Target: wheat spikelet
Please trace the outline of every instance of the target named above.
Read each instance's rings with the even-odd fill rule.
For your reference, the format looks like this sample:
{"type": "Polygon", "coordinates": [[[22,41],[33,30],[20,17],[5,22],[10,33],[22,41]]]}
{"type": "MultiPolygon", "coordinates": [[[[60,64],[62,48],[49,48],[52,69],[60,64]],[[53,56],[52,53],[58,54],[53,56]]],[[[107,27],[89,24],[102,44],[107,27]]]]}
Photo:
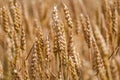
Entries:
{"type": "Polygon", "coordinates": [[[55,26],[54,24],[55,28],[55,31],[56,35],[55,36],[55,40],[58,40],[56,41],[55,42],[55,51],[53,52],[56,52],[56,50],[59,52],[55,53],[55,54],[57,58],[57,54],[59,56],[60,64],[61,67],[59,68],[63,67],[63,73],[64,79],[67,79],[67,77],[65,73],[66,73],[67,63],[67,52],[66,54],[67,49],[66,46],[67,48],[65,36],[64,26],[59,20],[58,14],[57,11],[57,7],[54,7],[53,15],[53,19],[55,26]]]}
{"type": "Polygon", "coordinates": [[[22,27],[21,32],[21,48],[23,51],[23,53],[26,49],[26,37],[24,29],[22,27]]]}
{"type": "Polygon", "coordinates": [[[4,8],[3,6],[2,11],[3,23],[3,27],[5,32],[8,33],[9,31],[9,20],[8,11],[5,6],[4,8]]]}
{"type": "Polygon", "coordinates": [[[38,59],[39,65],[38,63],[39,67],[39,71],[40,69],[39,75],[41,76],[41,80],[43,78],[44,74],[44,65],[45,67],[44,63],[45,55],[44,50],[45,46],[43,36],[43,34],[40,28],[37,29],[39,29],[38,32],[37,39],[38,37],[37,45],[37,49],[38,53],[37,51],[38,59]]]}
{"type": "Polygon", "coordinates": [[[63,4],[64,8],[65,18],[67,22],[68,26],[68,27],[73,28],[73,22],[68,8],[67,5],[63,4]]]}
{"type": "Polygon", "coordinates": [[[91,38],[92,40],[91,36],[92,34],[91,30],[91,26],[90,21],[88,16],[87,15],[85,20],[85,18],[81,13],[80,18],[80,20],[83,28],[84,36],[89,48],[91,48],[92,41],[91,38]]]}
{"type": "Polygon", "coordinates": [[[23,79],[26,80],[30,80],[29,74],[28,71],[28,61],[24,61],[24,64],[22,64],[24,69],[23,72],[23,79]]]}
{"type": "MultiPolygon", "coordinates": [[[[52,16],[53,24],[53,29],[57,28],[59,25],[59,24],[58,11],[56,5],[53,10],[52,16]]],[[[57,33],[55,32],[54,47],[54,52],[55,56],[58,52],[57,53],[58,50],[58,46],[57,48],[58,43],[57,38],[57,33]]]]}
{"type": "Polygon", "coordinates": [[[75,63],[75,57],[74,57],[76,53],[75,50],[75,48],[73,44],[74,44],[73,41],[73,34],[74,33],[70,32],[69,37],[68,50],[68,56],[72,56],[71,57],[75,63]]]}
{"type": "Polygon", "coordinates": [[[60,27],[58,13],[57,6],[54,6],[53,12],[52,15],[53,24],[53,28],[55,32],[54,33],[54,47],[53,51],[55,56],[56,64],[57,78],[58,79],[60,79],[62,77],[60,69],[62,64],[61,63],[61,59],[60,55],[62,54],[59,54],[58,41],[58,35],[56,29],[57,27],[59,29],[60,28],[59,25],[60,27]]]}
{"type": "MultiPolygon", "coordinates": [[[[38,65],[37,58],[37,48],[36,50],[37,46],[37,42],[36,41],[34,45],[34,50],[31,56],[31,60],[30,69],[31,73],[29,74],[31,74],[31,78],[32,80],[36,80],[38,78],[37,74],[38,68],[37,63],[38,65]]],[[[37,39],[35,40],[37,41],[37,39]]]]}
{"type": "Polygon", "coordinates": [[[22,54],[21,58],[22,56],[21,64],[22,62],[22,67],[24,67],[23,70],[23,72],[25,80],[28,78],[27,66],[27,62],[26,64],[27,61],[23,61],[25,60],[26,52],[26,41],[25,37],[26,39],[24,29],[22,27],[21,32],[21,36],[20,43],[20,47],[22,51],[21,55],[22,54]],[[25,71],[25,75],[24,73],[25,71]]]}
{"type": "Polygon", "coordinates": [[[28,67],[28,62],[29,61],[25,60],[26,55],[27,57],[26,52],[26,38],[25,31],[22,27],[21,32],[21,41],[20,39],[21,42],[20,47],[22,51],[22,63],[21,61],[22,65],[23,69],[22,67],[23,70],[23,76],[24,80],[29,80],[28,67]]]}
{"type": "Polygon", "coordinates": [[[81,13],[80,18],[81,23],[84,36],[84,38],[87,44],[89,49],[90,49],[89,52],[89,59],[91,62],[92,53],[91,55],[92,49],[91,51],[92,39],[92,31],[90,21],[88,16],[84,17],[83,13],[82,15],[81,13]]]}
{"type": "MultiPolygon", "coordinates": [[[[46,52],[46,58],[49,59],[49,57],[51,53],[50,42],[49,37],[47,37],[45,44],[46,42],[45,54],[46,52]]],[[[50,60],[48,60],[48,61],[49,61],[50,60]]]]}
{"type": "Polygon", "coordinates": [[[69,39],[68,48],[68,58],[71,58],[73,62],[75,65],[76,66],[74,66],[78,74],[79,72],[78,67],[79,69],[79,64],[76,56],[76,52],[74,44],[73,40],[74,42],[73,37],[73,35],[72,30],[69,35],[69,39]]]}
{"type": "Polygon", "coordinates": [[[44,71],[43,68],[44,67],[43,64],[43,54],[42,49],[40,45],[40,41],[38,39],[36,42],[36,47],[38,58],[38,62],[39,70],[39,74],[42,80],[43,76],[42,70],[43,71],[44,71]]]}
{"type": "Polygon", "coordinates": [[[14,27],[17,33],[20,31],[21,23],[21,12],[19,7],[17,3],[15,2],[16,3],[10,2],[10,6],[11,10],[10,9],[11,12],[13,21],[14,27]]]}
{"type": "Polygon", "coordinates": [[[94,62],[94,67],[97,69],[97,73],[99,74],[101,79],[103,80],[107,80],[106,73],[103,60],[97,45],[94,38],[93,37],[93,41],[92,45],[93,43],[94,54],[95,64],[94,62]],[[95,66],[96,66],[97,67],[95,67],[95,66]]]}
{"type": "Polygon", "coordinates": [[[71,57],[69,57],[69,64],[71,75],[73,80],[79,80],[78,77],[75,67],[75,63],[73,61],[71,57]]]}
{"type": "Polygon", "coordinates": [[[58,12],[57,7],[58,6],[54,6],[54,8],[52,14],[52,18],[53,22],[56,22],[56,23],[54,23],[54,26],[57,26],[57,23],[59,20],[58,12]]]}
{"type": "Polygon", "coordinates": [[[63,72],[64,78],[66,80],[67,78],[67,71],[66,73],[67,69],[67,50],[66,46],[67,48],[65,35],[64,31],[64,27],[62,23],[58,28],[58,33],[57,31],[58,35],[57,33],[58,40],[58,44],[59,54],[61,55],[62,61],[63,72]]]}
{"type": "MultiPolygon", "coordinates": [[[[44,52],[44,41],[43,36],[43,32],[40,25],[39,24],[37,20],[35,20],[34,26],[36,27],[37,31],[36,30],[36,35],[39,41],[42,52],[44,52]]],[[[44,53],[43,56],[45,56],[44,53]]]]}
{"type": "Polygon", "coordinates": [[[87,23],[86,30],[86,35],[85,35],[87,38],[87,40],[86,40],[88,44],[88,47],[91,48],[92,40],[92,33],[90,21],[88,16],[86,16],[86,25],[87,23]]]}
{"type": "Polygon", "coordinates": [[[50,42],[49,37],[48,36],[46,40],[45,44],[46,43],[45,45],[46,49],[45,47],[46,58],[45,56],[46,64],[46,72],[47,80],[50,80],[50,57],[51,53],[50,42]]]}
{"type": "Polygon", "coordinates": [[[21,61],[17,61],[19,60],[20,51],[20,47],[19,40],[17,34],[15,34],[14,39],[15,52],[14,57],[14,63],[16,68],[17,66],[17,64],[21,61]]]}
{"type": "Polygon", "coordinates": [[[66,73],[67,69],[67,61],[68,63],[67,58],[66,45],[65,37],[64,36],[62,32],[60,31],[62,31],[61,28],[58,32],[58,45],[60,57],[63,58],[61,60],[63,71],[64,80],[65,79],[67,79],[67,71],[66,73]]]}
{"type": "MultiPolygon", "coordinates": [[[[74,41],[73,32],[70,32],[69,37],[68,50],[68,59],[70,56],[73,60],[73,61],[75,64],[76,69],[78,69],[80,66],[77,56],[77,54],[76,49],[74,45],[74,41]]],[[[80,58],[79,57],[79,59],[80,59],[80,58]]],[[[78,71],[79,73],[79,70],[78,71]]]]}
{"type": "Polygon", "coordinates": [[[113,5],[112,18],[112,29],[115,34],[115,36],[118,32],[118,20],[117,7],[116,3],[115,1],[113,5]]]}
{"type": "Polygon", "coordinates": [[[62,25],[60,20],[58,14],[57,6],[55,6],[53,12],[53,18],[55,29],[54,27],[55,32],[55,36],[54,47],[54,52],[57,62],[56,60],[57,64],[57,67],[58,79],[61,79],[62,76],[63,79],[63,76],[65,80],[66,77],[66,72],[65,74],[66,66],[66,54],[65,50],[67,50],[65,48],[67,47],[63,46],[67,44],[65,42],[64,44],[65,38],[65,37],[63,25],[62,25]],[[62,68],[63,66],[63,70],[62,72],[62,68]],[[61,73],[61,76],[60,75],[61,73]]]}
{"type": "Polygon", "coordinates": [[[44,48],[45,48],[43,36],[42,30],[40,25],[39,24],[37,19],[35,19],[34,22],[34,26],[36,27],[35,34],[36,35],[38,40],[36,41],[37,45],[36,44],[37,48],[36,47],[37,51],[38,59],[38,63],[39,71],[38,69],[39,75],[41,78],[42,79],[44,79],[44,69],[45,65],[43,64],[45,60],[43,59],[45,59],[44,48]]]}

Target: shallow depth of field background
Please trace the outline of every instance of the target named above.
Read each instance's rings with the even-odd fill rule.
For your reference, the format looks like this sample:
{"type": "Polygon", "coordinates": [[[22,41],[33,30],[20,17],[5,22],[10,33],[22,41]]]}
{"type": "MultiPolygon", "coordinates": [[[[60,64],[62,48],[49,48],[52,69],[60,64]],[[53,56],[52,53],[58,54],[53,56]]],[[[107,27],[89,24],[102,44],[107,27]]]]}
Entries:
{"type": "Polygon", "coordinates": [[[120,0],[0,0],[0,79],[3,80],[120,80],[120,34],[120,0]],[[16,3],[17,5],[16,12],[15,12],[16,3]],[[4,8],[7,12],[3,12],[4,8]],[[17,33],[16,27],[18,27],[18,31],[17,33]],[[5,31],[6,28],[9,31],[5,31]],[[56,13],[58,13],[57,15],[56,17],[56,13]],[[72,24],[72,28],[70,27],[72,24]],[[68,14],[67,12],[68,9],[68,14]]]}

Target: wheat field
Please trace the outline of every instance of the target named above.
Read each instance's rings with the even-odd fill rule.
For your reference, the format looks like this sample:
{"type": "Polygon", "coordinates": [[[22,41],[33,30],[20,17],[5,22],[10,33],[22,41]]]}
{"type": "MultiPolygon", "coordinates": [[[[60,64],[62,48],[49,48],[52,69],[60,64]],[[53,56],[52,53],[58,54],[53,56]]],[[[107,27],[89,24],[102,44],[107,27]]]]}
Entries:
{"type": "Polygon", "coordinates": [[[0,80],[120,80],[120,22],[120,0],[0,0],[0,80]]]}

